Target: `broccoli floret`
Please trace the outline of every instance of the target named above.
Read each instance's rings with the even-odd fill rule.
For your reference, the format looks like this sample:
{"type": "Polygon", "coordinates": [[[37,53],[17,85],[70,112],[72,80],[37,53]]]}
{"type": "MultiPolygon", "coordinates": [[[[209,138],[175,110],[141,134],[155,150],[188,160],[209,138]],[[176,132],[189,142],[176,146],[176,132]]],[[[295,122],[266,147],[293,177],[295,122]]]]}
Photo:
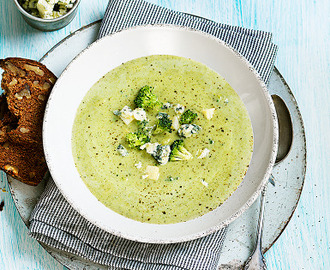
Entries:
{"type": "Polygon", "coordinates": [[[167,131],[170,132],[173,130],[171,128],[172,124],[172,120],[170,119],[168,114],[164,113],[159,113],[157,116],[157,121],[155,131],[154,129],[153,134],[157,134],[162,133],[167,131]]]}
{"type": "Polygon", "coordinates": [[[157,106],[161,106],[161,102],[159,102],[157,97],[153,92],[154,87],[148,86],[146,85],[140,89],[137,96],[134,101],[136,106],[139,108],[148,109],[146,108],[151,108],[151,109],[157,106]]]}
{"type": "Polygon", "coordinates": [[[187,110],[182,114],[179,122],[181,125],[186,124],[191,124],[196,118],[197,117],[197,113],[195,113],[189,109],[187,110]]]}
{"type": "Polygon", "coordinates": [[[188,160],[193,158],[192,154],[188,152],[186,148],[185,149],[183,140],[176,140],[172,143],[171,147],[171,151],[169,159],[171,161],[175,161],[188,160]]]}
{"type": "Polygon", "coordinates": [[[201,129],[201,127],[197,125],[193,124],[184,124],[183,126],[182,124],[178,130],[178,135],[181,137],[186,138],[190,137],[194,134],[198,133],[201,129]]]}
{"type": "Polygon", "coordinates": [[[150,141],[150,137],[146,133],[139,130],[137,132],[133,132],[129,133],[126,135],[126,139],[130,148],[137,148],[149,142],[150,141]]]}

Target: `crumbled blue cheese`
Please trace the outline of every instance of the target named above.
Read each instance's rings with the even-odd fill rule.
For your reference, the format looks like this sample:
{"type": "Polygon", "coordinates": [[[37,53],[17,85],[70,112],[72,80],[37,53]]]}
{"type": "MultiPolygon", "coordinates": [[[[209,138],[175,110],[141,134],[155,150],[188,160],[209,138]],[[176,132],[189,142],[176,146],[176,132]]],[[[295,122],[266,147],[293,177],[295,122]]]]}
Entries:
{"type": "Polygon", "coordinates": [[[146,111],[142,108],[137,108],[133,111],[133,115],[136,120],[141,121],[148,119],[147,118],[146,111]]]}
{"type": "Polygon", "coordinates": [[[37,4],[37,8],[41,17],[42,18],[46,19],[50,19],[53,18],[52,14],[55,3],[52,3],[56,1],[54,1],[38,0],[37,4]]]}
{"type": "Polygon", "coordinates": [[[124,157],[128,155],[129,154],[125,147],[124,146],[120,144],[117,148],[118,153],[120,154],[124,157]]]}
{"type": "Polygon", "coordinates": [[[160,144],[158,143],[147,143],[141,146],[140,147],[141,150],[144,150],[145,149],[147,153],[151,154],[151,153],[155,152],[155,149],[156,151],[158,145],[160,144]]]}
{"type": "Polygon", "coordinates": [[[76,1],[77,0],[22,0],[24,1],[20,1],[23,8],[32,15],[38,17],[40,17],[44,19],[52,19],[65,15],[73,6],[76,1]]]}
{"type": "Polygon", "coordinates": [[[170,146],[168,145],[162,146],[162,145],[157,147],[157,151],[156,155],[153,155],[153,156],[160,165],[166,165],[164,164],[168,163],[169,157],[171,150],[170,146]]]}
{"type": "Polygon", "coordinates": [[[184,112],[185,108],[184,106],[179,104],[175,104],[174,106],[173,104],[173,108],[175,112],[175,113],[180,114],[182,114],[184,112]]]}
{"type": "Polygon", "coordinates": [[[162,105],[162,109],[168,109],[172,107],[172,104],[168,102],[167,102],[162,105]]]}
{"type": "Polygon", "coordinates": [[[119,116],[120,116],[121,113],[120,110],[114,110],[113,113],[114,115],[119,116]]]}
{"type": "Polygon", "coordinates": [[[150,137],[152,133],[152,131],[155,127],[157,125],[153,125],[151,126],[146,126],[144,129],[148,135],[150,137]]]}
{"type": "Polygon", "coordinates": [[[224,96],[220,95],[219,94],[217,101],[218,102],[222,103],[222,104],[226,105],[230,102],[228,98],[224,96]]]}
{"type": "Polygon", "coordinates": [[[142,168],[142,162],[139,162],[137,163],[133,165],[138,169],[142,168]]]}
{"type": "Polygon", "coordinates": [[[201,129],[201,127],[197,125],[193,124],[184,124],[183,126],[182,124],[178,130],[178,135],[181,137],[186,138],[190,137],[194,134],[198,133],[201,129]]]}
{"type": "Polygon", "coordinates": [[[202,150],[199,150],[197,153],[197,158],[200,159],[204,158],[209,156],[210,150],[206,148],[202,150]]]}
{"type": "Polygon", "coordinates": [[[202,112],[206,119],[210,120],[210,118],[211,120],[214,114],[215,108],[209,108],[211,109],[206,109],[202,111],[202,112]]]}
{"type": "Polygon", "coordinates": [[[114,110],[113,113],[121,118],[127,126],[129,124],[134,120],[142,121],[147,119],[147,117],[146,113],[143,108],[138,108],[134,110],[133,110],[128,106],[124,106],[122,110],[114,110]]]}
{"type": "Polygon", "coordinates": [[[164,145],[164,146],[158,143],[146,143],[140,147],[141,150],[145,149],[148,154],[151,154],[160,165],[165,165],[167,162],[168,164],[169,157],[171,150],[169,145],[164,145]]]}
{"type": "Polygon", "coordinates": [[[164,180],[170,182],[180,179],[178,178],[180,177],[175,177],[169,176],[164,180]]]}
{"type": "Polygon", "coordinates": [[[209,184],[203,179],[201,179],[201,183],[206,187],[208,187],[209,184]]]}
{"type": "Polygon", "coordinates": [[[143,179],[148,178],[152,180],[158,180],[160,175],[159,170],[160,169],[156,166],[147,166],[145,171],[145,175],[142,175],[142,177],[143,179]]]}
{"type": "Polygon", "coordinates": [[[122,110],[120,111],[120,115],[119,115],[122,120],[123,120],[126,125],[130,124],[135,118],[134,117],[133,112],[129,106],[124,106],[122,110]]]}
{"type": "Polygon", "coordinates": [[[174,130],[178,130],[180,126],[179,121],[179,117],[178,116],[174,116],[172,122],[172,127],[174,130]]]}
{"type": "Polygon", "coordinates": [[[170,117],[169,116],[167,113],[159,112],[156,116],[157,119],[161,119],[165,117],[166,118],[170,117]]]}

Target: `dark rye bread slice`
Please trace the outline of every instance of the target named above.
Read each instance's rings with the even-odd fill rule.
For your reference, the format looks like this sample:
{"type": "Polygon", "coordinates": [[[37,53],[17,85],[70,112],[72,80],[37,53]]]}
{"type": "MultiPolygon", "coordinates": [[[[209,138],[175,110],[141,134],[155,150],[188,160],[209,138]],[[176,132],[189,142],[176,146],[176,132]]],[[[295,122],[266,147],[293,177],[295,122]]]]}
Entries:
{"type": "Polygon", "coordinates": [[[16,129],[17,125],[17,118],[9,111],[6,99],[4,95],[1,95],[0,98],[0,144],[5,142],[9,140],[8,133],[11,129],[16,129]]]}
{"type": "Polygon", "coordinates": [[[0,98],[0,169],[17,179],[29,185],[37,185],[43,178],[47,171],[42,142],[42,124],[45,106],[52,87],[56,80],[55,75],[51,72],[42,64],[32,60],[19,58],[7,58],[0,61],[0,67],[4,69],[2,76],[1,86],[5,93],[0,98]]]}
{"type": "Polygon", "coordinates": [[[35,186],[39,184],[46,174],[48,170],[45,159],[42,145],[34,145],[30,147],[17,144],[8,141],[0,145],[0,168],[8,174],[20,181],[29,185],[35,186]]]}
{"type": "Polygon", "coordinates": [[[56,80],[55,75],[51,72],[42,64],[33,60],[18,58],[8,58],[0,61],[0,67],[6,71],[2,75],[1,86],[5,93],[9,111],[18,119],[17,127],[8,132],[9,139],[14,143],[27,144],[37,144],[41,143],[42,129],[42,124],[45,106],[52,87],[56,80]]]}

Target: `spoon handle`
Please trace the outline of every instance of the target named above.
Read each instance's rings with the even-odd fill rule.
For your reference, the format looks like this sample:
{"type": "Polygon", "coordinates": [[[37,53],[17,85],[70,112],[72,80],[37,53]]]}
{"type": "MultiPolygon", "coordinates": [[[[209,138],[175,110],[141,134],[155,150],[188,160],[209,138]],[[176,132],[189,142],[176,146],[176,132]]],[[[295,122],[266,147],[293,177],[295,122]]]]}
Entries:
{"type": "Polygon", "coordinates": [[[263,189],[261,193],[260,204],[260,210],[258,224],[257,244],[261,251],[262,245],[262,236],[263,224],[264,212],[265,196],[267,188],[267,184],[264,189],[263,189]]]}
{"type": "Polygon", "coordinates": [[[248,259],[245,265],[244,270],[266,270],[267,268],[265,260],[262,253],[262,233],[263,223],[264,211],[265,197],[267,186],[267,184],[263,190],[262,189],[260,200],[260,208],[258,224],[257,235],[257,240],[256,245],[254,251],[250,257],[248,259]]]}

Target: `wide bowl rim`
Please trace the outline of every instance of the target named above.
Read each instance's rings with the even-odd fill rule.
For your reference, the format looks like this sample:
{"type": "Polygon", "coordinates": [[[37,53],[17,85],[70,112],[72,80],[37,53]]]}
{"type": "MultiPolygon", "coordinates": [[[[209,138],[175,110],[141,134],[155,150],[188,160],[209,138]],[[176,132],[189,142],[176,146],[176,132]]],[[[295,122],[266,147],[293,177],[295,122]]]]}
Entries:
{"type": "MultiPolygon", "coordinates": [[[[196,29],[189,27],[166,24],[147,24],[149,25],[136,26],[121,30],[99,39],[91,44],[77,55],[64,70],[58,79],[58,81],[67,73],[73,63],[83,55],[89,49],[106,39],[123,32],[129,31],[133,31],[136,29],[154,27],[173,29],[181,29],[185,31],[192,31],[211,39],[215,41],[233,52],[238,59],[252,72],[259,84],[267,101],[267,104],[270,111],[273,129],[272,136],[272,147],[268,165],[265,171],[264,176],[257,188],[243,206],[233,213],[230,217],[205,231],[185,236],[178,237],[174,239],[165,239],[161,238],[157,239],[152,239],[141,237],[137,237],[114,230],[110,230],[101,224],[97,224],[96,221],[91,219],[80,212],[81,215],[94,225],[104,230],[117,236],[125,238],[134,241],[146,243],[174,243],[190,241],[206,236],[223,228],[228,225],[241,215],[244,211],[248,209],[258,197],[266,185],[270,176],[276,157],[278,145],[278,126],[276,112],[274,105],[266,85],[259,74],[249,62],[239,52],[223,41],[211,35],[196,29]]],[[[53,169],[51,164],[49,162],[49,154],[46,139],[47,116],[49,112],[49,105],[55,92],[54,89],[56,89],[57,83],[56,83],[49,97],[45,110],[43,129],[43,137],[45,156],[51,175],[53,169]]],[[[58,184],[55,178],[52,178],[64,197],[74,209],[78,210],[75,204],[64,190],[61,185],[58,184]]]]}
{"type": "Polygon", "coordinates": [[[20,12],[22,14],[28,18],[32,20],[37,21],[43,23],[49,24],[60,21],[65,18],[70,16],[70,14],[74,12],[78,7],[81,1],[82,0],[76,0],[76,1],[71,9],[65,14],[59,17],[51,19],[45,19],[34,16],[26,11],[20,4],[18,1],[19,0],[13,0],[16,6],[20,12]]]}

